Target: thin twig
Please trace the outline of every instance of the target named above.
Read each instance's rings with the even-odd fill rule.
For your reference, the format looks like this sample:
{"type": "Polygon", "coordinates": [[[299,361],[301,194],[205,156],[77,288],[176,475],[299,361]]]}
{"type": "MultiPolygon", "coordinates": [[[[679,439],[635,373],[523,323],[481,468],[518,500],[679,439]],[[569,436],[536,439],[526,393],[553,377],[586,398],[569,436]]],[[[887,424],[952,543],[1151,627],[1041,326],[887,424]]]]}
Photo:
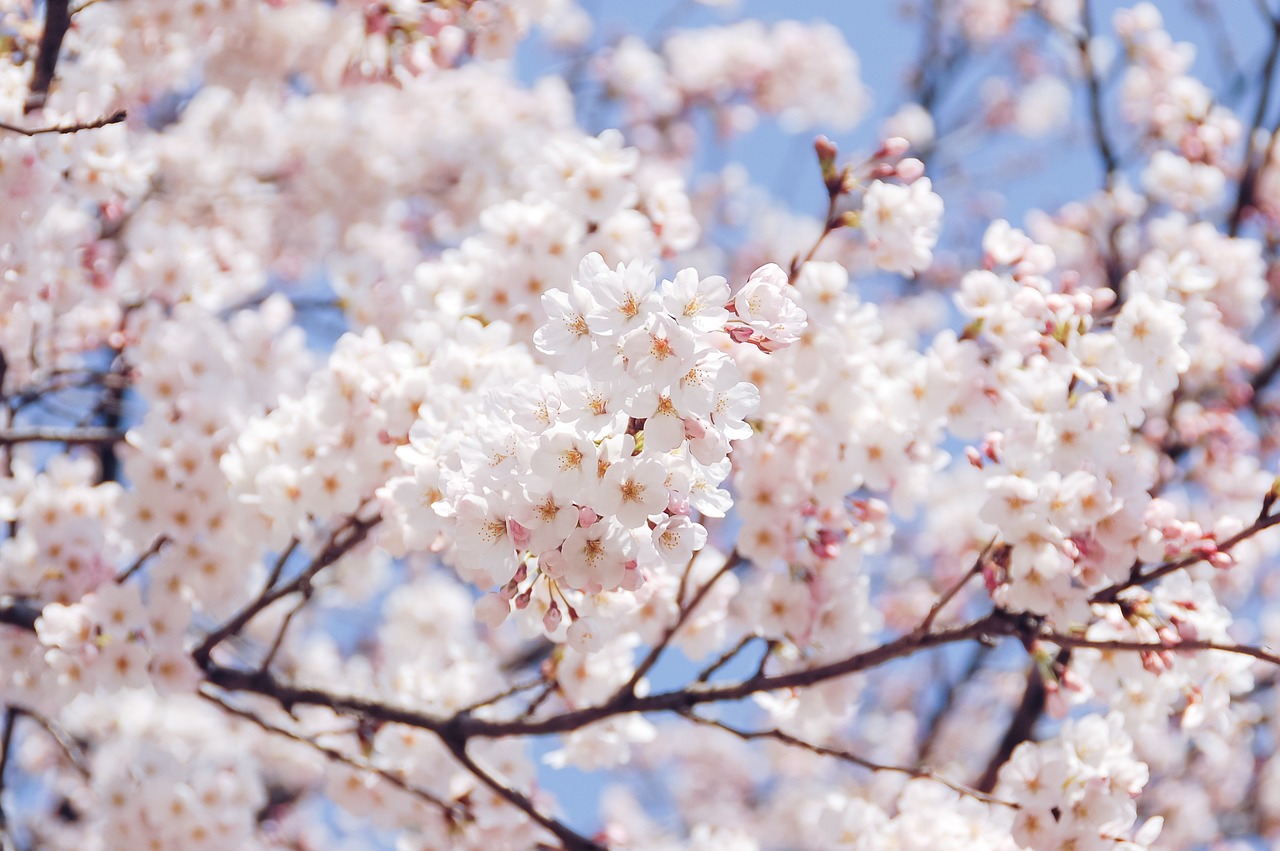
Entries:
{"type": "Polygon", "coordinates": [[[77,772],[83,777],[88,778],[91,772],[87,759],[80,745],[62,729],[57,726],[49,719],[26,709],[19,709],[19,713],[40,725],[61,749],[77,772]]]}
{"type": "MultiPolygon", "coordinates": [[[[632,695],[639,682],[657,662],[677,632],[718,581],[726,574],[742,563],[743,559],[735,550],[728,555],[724,563],[717,571],[694,595],[690,601],[682,606],[676,619],[666,630],[660,640],[656,642],[625,684],[618,690],[617,695],[632,695]]],[[[677,602],[683,597],[678,590],[677,602]]],[[[682,581],[680,592],[685,585],[682,581]]]]}
{"type": "Polygon", "coordinates": [[[1253,202],[1254,192],[1258,178],[1267,165],[1274,143],[1275,131],[1260,163],[1254,156],[1254,143],[1256,135],[1264,120],[1272,92],[1277,61],[1280,57],[1280,20],[1267,13],[1271,30],[1271,38],[1262,72],[1262,85],[1248,131],[1244,134],[1245,146],[1246,170],[1239,183],[1235,202],[1228,220],[1227,231],[1229,236],[1236,236],[1246,211],[1253,202]]]}
{"type": "Polygon", "coordinates": [[[123,584],[143,567],[146,562],[160,551],[171,539],[166,535],[160,534],[152,543],[129,567],[116,578],[117,584],[123,584]]]}
{"type": "Polygon", "coordinates": [[[925,618],[917,628],[917,632],[926,633],[930,630],[939,613],[959,592],[968,581],[982,572],[983,564],[995,543],[997,537],[993,536],[979,553],[970,569],[955,583],[943,593],[930,609],[925,618]]]}
{"type": "Polygon", "coordinates": [[[265,588],[258,597],[220,627],[210,632],[192,654],[197,664],[206,668],[214,648],[230,636],[237,633],[260,612],[278,600],[293,593],[303,592],[319,572],[339,560],[368,536],[369,532],[381,522],[380,515],[366,521],[353,515],[331,533],[325,546],[300,575],[289,582],[279,586],[265,588]]]}
{"type": "Polygon", "coordinates": [[[11,837],[9,833],[9,823],[7,815],[3,807],[3,799],[5,788],[5,775],[10,756],[13,735],[19,711],[16,707],[8,706],[5,711],[2,731],[0,731],[0,837],[7,847],[11,845],[11,837]]]}
{"type": "Polygon", "coordinates": [[[215,694],[200,688],[198,695],[220,707],[223,711],[252,723],[267,732],[307,746],[323,755],[329,760],[375,775],[393,785],[420,798],[439,809],[454,821],[469,821],[473,816],[457,804],[445,802],[430,792],[409,782],[399,775],[321,744],[309,738],[273,724],[254,713],[234,706],[215,694]]]}
{"type": "Polygon", "coordinates": [[[123,122],[127,117],[126,111],[122,109],[108,115],[85,122],[35,128],[26,128],[6,122],[0,121],[0,129],[30,137],[47,134],[71,134],[96,129],[123,122]]]}
{"type": "Polygon", "coordinates": [[[293,536],[284,549],[279,554],[274,564],[271,572],[263,588],[264,592],[269,591],[274,587],[282,574],[288,560],[299,546],[300,542],[298,536],[293,536]]]}
{"type": "Polygon", "coordinates": [[[31,112],[43,107],[47,99],[54,77],[62,43],[71,21],[69,0],[45,0],[45,22],[35,63],[30,91],[25,104],[25,112],[31,112]]]}
{"type": "Polygon", "coordinates": [[[1104,170],[1104,182],[1107,189],[1113,189],[1119,169],[1118,159],[1106,130],[1102,105],[1101,82],[1094,63],[1091,49],[1093,36],[1090,0],[1082,0],[1080,12],[1082,31],[1074,39],[1080,56],[1087,86],[1089,113],[1095,147],[1104,170]]]}
{"type": "Polygon", "coordinates": [[[518,717],[518,720],[526,720],[532,718],[540,707],[554,694],[560,689],[560,685],[555,679],[549,679],[538,693],[533,697],[525,708],[518,717]]]}
{"type": "Polygon", "coordinates": [[[503,783],[477,764],[466,751],[466,741],[443,735],[442,740],[457,760],[481,782],[554,835],[561,841],[566,851],[607,851],[606,847],[576,832],[560,821],[541,812],[528,797],[503,783]]]}
{"type": "Polygon", "coordinates": [[[699,683],[708,682],[714,673],[719,670],[733,659],[754,641],[762,637],[753,633],[742,637],[734,647],[724,653],[700,672],[694,682],[699,683]]]}
{"type": "Polygon", "coordinates": [[[481,708],[492,705],[524,692],[541,686],[545,687],[548,681],[545,677],[539,677],[538,679],[516,684],[492,696],[477,701],[462,708],[459,713],[469,713],[481,708]]]}
{"type": "Polygon", "coordinates": [[[48,426],[0,430],[0,445],[11,445],[36,442],[58,442],[70,445],[86,445],[109,444],[124,440],[125,435],[122,430],[98,427],[69,428],[48,426]]]}
{"type": "Polygon", "coordinates": [[[304,592],[293,607],[286,614],[272,642],[259,667],[265,671],[269,669],[280,649],[288,629],[293,619],[310,600],[312,595],[304,592]]]}
{"type": "MultiPolygon", "coordinates": [[[[1135,564],[1135,569],[1127,579],[1116,583],[1095,593],[1091,599],[1092,603],[1114,603],[1121,592],[1128,588],[1147,584],[1175,572],[1205,561],[1211,553],[1194,553],[1189,555],[1163,563],[1144,573],[1135,564]]],[[[1262,531],[1280,523],[1280,512],[1267,516],[1261,517],[1248,527],[1218,544],[1216,552],[1227,553],[1237,545],[1262,531]]]]}
{"type": "Polygon", "coordinates": [[[926,769],[878,763],[847,751],[810,743],[777,729],[750,731],[734,727],[723,722],[706,718],[691,711],[679,713],[685,718],[695,723],[720,729],[746,741],[757,740],[774,740],[793,747],[853,764],[874,772],[887,772],[900,773],[918,779],[927,779],[939,783],[960,794],[991,804],[996,804],[1017,809],[1019,805],[992,796],[988,793],[944,778],[926,769]]]}
{"type": "Polygon", "coordinates": [[[1081,635],[1042,631],[1036,638],[1066,648],[1077,648],[1092,649],[1106,652],[1111,651],[1186,653],[1209,652],[1221,652],[1247,656],[1261,661],[1280,666],[1280,654],[1261,646],[1222,643],[1206,640],[1189,640],[1166,643],[1162,642],[1119,640],[1093,640],[1081,635]]]}

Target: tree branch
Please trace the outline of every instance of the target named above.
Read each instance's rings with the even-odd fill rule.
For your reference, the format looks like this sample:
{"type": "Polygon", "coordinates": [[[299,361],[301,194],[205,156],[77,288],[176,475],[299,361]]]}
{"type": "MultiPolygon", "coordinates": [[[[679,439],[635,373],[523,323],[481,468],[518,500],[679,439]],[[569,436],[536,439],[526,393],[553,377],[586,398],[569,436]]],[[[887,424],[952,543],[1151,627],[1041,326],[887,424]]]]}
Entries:
{"type": "Polygon", "coordinates": [[[117,577],[115,581],[119,584],[123,584],[145,565],[149,559],[159,553],[164,546],[169,543],[170,539],[167,535],[160,534],[152,543],[128,568],[117,577]]]}
{"type": "Polygon", "coordinates": [[[458,761],[479,780],[496,794],[516,807],[558,838],[566,851],[608,851],[605,846],[577,833],[560,821],[541,812],[527,796],[501,782],[477,764],[466,751],[466,739],[448,735],[441,735],[441,739],[458,761]]]}
{"type": "MultiPolygon", "coordinates": [[[[1101,590],[1094,594],[1089,602],[1096,603],[1114,603],[1121,592],[1131,587],[1149,584],[1169,574],[1205,561],[1212,553],[1193,553],[1186,556],[1163,563],[1143,574],[1137,565],[1130,577],[1101,590]]],[[[1247,528],[1217,544],[1217,552],[1227,553],[1238,544],[1271,527],[1280,524],[1280,513],[1261,516],[1247,528]]]]}
{"type": "Polygon", "coordinates": [[[35,128],[26,128],[6,122],[0,121],[0,129],[30,137],[47,134],[69,134],[96,129],[122,122],[128,117],[125,110],[121,109],[113,113],[86,122],[35,128]]]}
{"type": "Polygon", "coordinates": [[[42,108],[46,102],[51,85],[53,81],[62,43],[71,21],[69,0],[45,0],[45,25],[41,38],[30,90],[25,105],[25,112],[31,112],[42,108]]]}
{"type": "Polygon", "coordinates": [[[1227,233],[1233,237],[1237,235],[1245,212],[1252,205],[1257,180],[1266,167],[1273,149],[1276,135],[1275,129],[1260,162],[1254,157],[1254,143],[1255,137],[1264,120],[1273,87],[1277,60],[1280,59],[1280,20],[1267,14],[1271,32],[1271,38],[1262,72],[1262,85],[1250,126],[1244,136],[1245,142],[1246,170],[1239,183],[1235,202],[1228,220],[1227,233]]]}
{"type": "MultiPolygon", "coordinates": [[[[725,562],[713,576],[698,590],[690,601],[682,606],[676,619],[666,630],[661,638],[637,667],[630,678],[618,691],[618,695],[633,695],[639,682],[656,663],[676,633],[719,580],[743,562],[742,558],[735,549],[727,558],[725,562]]],[[[681,603],[685,583],[683,580],[677,593],[677,604],[681,603]]]]}
{"type": "Polygon", "coordinates": [[[705,718],[691,711],[679,713],[685,718],[695,723],[720,729],[746,741],[757,740],[772,740],[822,756],[832,757],[875,772],[887,772],[900,773],[918,779],[927,779],[939,783],[960,794],[988,803],[1017,808],[1017,804],[997,798],[969,786],[945,779],[926,769],[878,763],[847,751],[807,742],[778,729],[748,731],[737,728],[716,720],[705,718]]]}
{"type": "Polygon", "coordinates": [[[346,765],[357,770],[370,773],[440,809],[447,817],[456,822],[470,821],[473,816],[458,804],[445,802],[430,792],[411,783],[394,773],[348,755],[299,734],[273,724],[252,712],[232,705],[217,695],[202,689],[198,691],[199,696],[220,707],[223,711],[254,724],[269,734],[276,735],[304,745],[323,755],[330,761],[346,765]]]}
{"type": "Polygon", "coordinates": [[[82,427],[76,428],[43,426],[41,427],[0,429],[0,445],[12,445],[37,442],[56,442],[72,445],[88,445],[111,444],[124,440],[126,436],[122,430],[98,427],[82,427]]]}
{"type": "Polygon", "coordinates": [[[261,611],[285,596],[303,591],[320,571],[333,564],[366,538],[371,530],[381,522],[381,516],[376,516],[369,520],[363,520],[353,515],[332,532],[324,548],[298,577],[278,587],[267,586],[257,598],[220,627],[211,632],[192,654],[198,666],[207,668],[213,649],[228,637],[238,632],[261,611]]]}
{"type": "Polygon", "coordinates": [[[1036,723],[1045,708],[1046,690],[1039,666],[1033,662],[1028,672],[1027,683],[1022,698],[996,751],[990,759],[983,773],[974,784],[977,789],[989,794],[996,786],[999,770],[1008,760],[1018,745],[1031,738],[1036,723]]]}
{"type": "Polygon", "coordinates": [[[3,807],[3,797],[5,789],[5,773],[9,763],[13,734],[19,710],[15,707],[9,705],[4,712],[3,728],[0,732],[0,847],[7,849],[13,846],[7,815],[3,807]]]}

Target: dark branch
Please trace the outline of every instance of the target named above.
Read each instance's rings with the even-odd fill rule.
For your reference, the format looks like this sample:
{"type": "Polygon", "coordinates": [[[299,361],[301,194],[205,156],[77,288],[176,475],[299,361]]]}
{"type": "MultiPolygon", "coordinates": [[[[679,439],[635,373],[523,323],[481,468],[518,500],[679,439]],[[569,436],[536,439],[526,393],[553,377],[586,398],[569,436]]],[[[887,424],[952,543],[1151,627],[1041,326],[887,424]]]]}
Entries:
{"type": "Polygon", "coordinates": [[[319,572],[336,562],[368,537],[369,532],[381,522],[380,515],[368,520],[352,516],[332,532],[324,548],[298,577],[278,587],[266,586],[258,597],[220,627],[209,633],[192,655],[198,665],[207,669],[213,649],[229,637],[240,632],[256,615],[278,600],[295,593],[310,594],[310,584],[319,572]]]}
{"type": "Polygon", "coordinates": [[[705,718],[689,711],[681,715],[695,723],[720,729],[746,741],[757,740],[774,740],[795,748],[809,751],[817,755],[831,757],[876,772],[890,772],[904,774],[913,778],[930,780],[939,783],[956,792],[982,801],[1017,808],[1016,804],[993,797],[985,792],[941,777],[927,769],[878,763],[847,751],[811,743],[795,737],[781,730],[773,729],[754,731],[746,731],[715,720],[705,718]]]}
{"type": "Polygon", "coordinates": [[[1264,120],[1274,84],[1276,64],[1280,56],[1280,20],[1267,15],[1271,30],[1271,39],[1262,71],[1262,85],[1250,126],[1245,135],[1246,170],[1240,181],[1235,202],[1228,220],[1227,235],[1236,236],[1246,211],[1253,203],[1254,193],[1258,178],[1266,166],[1274,146],[1275,130],[1260,162],[1254,155],[1254,140],[1264,120]]]}
{"type": "Polygon", "coordinates": [[[125,433],[117,429],[98,427],[31,427],[33,428],[0,429],[0,445],[10,445],[37,442],[57,442],[73,445],[88,445],[111,444],[124,440],[125,433]]]}
{"type": "Polygon", "coordinates": [[[996,786],[1000,769],[1008,760],[1018,745],[1031,738],[1036,723],[1044,710],[1046,698],[1046,690],[1039,667],[1034,661],[1028,673],[1026,686],[1020,704],[1015,712],[997,749],[990,759],[983,773],[975,783],[975,788],[989,794],[996,786]]]}
{"type": "Polygon", "coordinates": [[[47,99],[54,77],[62,43],[71,22],[70,5],[69,0],[45,0],[45,25],[41,38],[30,90],[25,106],[25,111],[29,113],[43,107],[47,99]]]}
{"type": "Polygon", "coordinates": [[[6,122],[0,122],[0,129],[30,137],[47,134],[69,134],[101,128],[110,125],[123,122],[127,116],[126,111],[122,109],[108,115],[87,122],[36,128],[26,128],[6,122]]]}

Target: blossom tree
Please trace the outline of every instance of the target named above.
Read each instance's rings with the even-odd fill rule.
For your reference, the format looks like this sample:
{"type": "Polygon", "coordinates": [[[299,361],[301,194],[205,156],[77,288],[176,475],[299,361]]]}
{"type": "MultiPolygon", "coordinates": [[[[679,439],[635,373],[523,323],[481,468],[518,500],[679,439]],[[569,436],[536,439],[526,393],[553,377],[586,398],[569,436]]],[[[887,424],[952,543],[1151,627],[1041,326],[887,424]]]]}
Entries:
{"type": "Polygon", "coordinates": [[[1280,423],[1280,128],[1272,95],[1280,43],[1276,4],[1161,3],[1091,9],[1090,0],[918,0],[862,12],[911,35],[900,91],[868,91],[850,33],[828,23],[748,20],[721,2],[683,2],[647,31],[627,31],[566,0],[0,0],[0,849],[883,849],[1197,848],[1215,840],[1280,841],[1280,654],[1278,427],[1280,423]],[[762,131],[808,140],[810,150],[778,144],[810,199],[789,212],[755,173],[724,162],[762,131]],[[1198,43],[1176,41],[1164,19],[1194,20],[1198,43]]]}

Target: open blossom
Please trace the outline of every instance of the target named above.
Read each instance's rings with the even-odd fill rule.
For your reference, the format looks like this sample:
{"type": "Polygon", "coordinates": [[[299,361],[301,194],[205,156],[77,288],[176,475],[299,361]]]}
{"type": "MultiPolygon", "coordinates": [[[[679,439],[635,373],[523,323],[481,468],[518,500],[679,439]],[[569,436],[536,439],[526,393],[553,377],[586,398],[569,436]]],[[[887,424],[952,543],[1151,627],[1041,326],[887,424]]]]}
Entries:
{"type": "Polygon", "coordinates": [[[0,2],[0,735],[5,839],[35,848],[576,848],[828,851],[1206,848],[1227,840],[1259,848],[1280,838],[1275,672],[1280,357],[1271,317],[1280,279],[1280,144],[1270,144],[1266,80],[1247,64],[1276,29],[1265,4],[1133,2],[1107,23],[1078,0],[952,0],[892,25],[922,25],[924,51],[898,51],[879,75],[910,89],[879,131],[852,132],[870,103],[852,45],[886,34],[873,14],[846,33],[827,23],[672,17],[642,36],[579,0],[331,2],[78,2],[61,48],[46,50],[64,3],[0,2]],[[782,145],[761,172],[753,128],[836,136],[782,145]],[[1226,82],[1205,55],[1246,63],[1226,82]]]}
{"type": "Polygon", "coordinates": [[[803,332],[806,321],[805,313],[796,302],[785,273],[775,264],[769,264],[756,270],[734,297],[732,305],[735,318],[728,327],[730,335],[739,340],[750,341],[765,351],[775,351],[794,343],[803,332]]]}
{"type": "Polygon", "coordinates": [[[864,196],[860,222],[877,265],[884,270],[912,276],[929,268],[933,258],[932,249],[936,245],[943,206],[942,198],[934,192],[929,178],[921,178],[908,185],[891,184],[878,180],[872,182],[864,196]]]}
{"type": "Polygon", "coordinates": [[[598,486],[592,505],[600,512],[615,516],[628,528],[637,527],[649,516],[660,512],[666,508],[669,498],[665,483],[668,475],[666,468],[656,459],[644,458],[637,461],[629,459],[612,463],[598,486]]]}

